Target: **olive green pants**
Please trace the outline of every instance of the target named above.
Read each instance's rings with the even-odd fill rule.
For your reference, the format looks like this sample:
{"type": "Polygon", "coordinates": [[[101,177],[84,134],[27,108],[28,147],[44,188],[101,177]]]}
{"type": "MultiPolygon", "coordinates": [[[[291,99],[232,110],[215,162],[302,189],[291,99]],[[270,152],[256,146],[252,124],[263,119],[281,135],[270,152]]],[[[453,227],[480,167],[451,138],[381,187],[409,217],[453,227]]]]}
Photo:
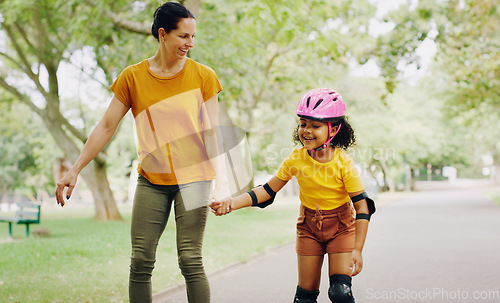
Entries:
{"type": "Polygon", "coordinates": [[[139,175],[134,201],[131,226],[131,234],[132,250],[130,271],[129,290],[130,302],[152,302],[151,277],[156,259],[156,252],[158,241],[164,230],[168,220],[171,207],[173,201],[175,214],[178,262],[181,272],[185,278],[188,301],[199,303],[210,302],[210,293],[209,286],[202,262],[202,245],[208,210],[208,199],[211,181],[197,182],[179,185],[156,185],[151,183],[143,177],[139,175]]]}

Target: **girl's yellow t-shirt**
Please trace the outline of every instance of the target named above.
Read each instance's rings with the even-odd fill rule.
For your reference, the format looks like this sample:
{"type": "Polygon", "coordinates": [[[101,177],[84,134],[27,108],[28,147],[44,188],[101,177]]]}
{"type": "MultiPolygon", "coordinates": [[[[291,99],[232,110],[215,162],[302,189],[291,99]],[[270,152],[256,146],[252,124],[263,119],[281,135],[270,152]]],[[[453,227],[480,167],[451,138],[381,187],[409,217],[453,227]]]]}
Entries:
{"type": "Polygon", "coordinates": [[[161,77],[151,72],[147,59],[137,64],[127,67],[118,77],[110,88],[118,99],[131,109],[135,121],[138,145],[138,155],[139,161],[138,172],[153,184],[166,185],[184,184],[199,181],[213,180],[215,176],[205,149],[203,132],[211,128],[205,107],[203,103],[218,94],[223,89],[214,71],[209,67],[187,58],[182,71],[172,77],[161,77]]]}
{"type": "Polygon", "coordinates": [[[300,190],[299,191],[300,200],[303,205],[311,209],[316,209],[316,206],[323,210],[329,210],[337,208],[350,201],[349,193],[364,191],[364,187],[359,174],[351,157],[342,150],[336,147],[331,160],[326,163],[321,163],[315,160],[308,154],[307,149],[303,148],[294,150],[282,163],[275,176],[284,181],[288,181],[294,176],[297,178],[300,190]]]}

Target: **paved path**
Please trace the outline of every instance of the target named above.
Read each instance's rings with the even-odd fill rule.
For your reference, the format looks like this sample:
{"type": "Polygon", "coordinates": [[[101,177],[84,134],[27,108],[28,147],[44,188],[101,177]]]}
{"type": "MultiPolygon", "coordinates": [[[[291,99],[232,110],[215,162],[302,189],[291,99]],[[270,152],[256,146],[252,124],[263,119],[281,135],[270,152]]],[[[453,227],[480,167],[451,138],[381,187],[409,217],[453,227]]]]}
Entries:
{"type": "MultiPolygon", "coordinates": [[[[380,207],[373,218],[364,252],[365,267],[362,273],[353,279],[354,284],[353,289],[357,303],[370,302],[500,302],[500,207],[481,194],[481,190],[465,189],[423,192],[417,193],[404,199],[380,207]]],[[[281,303],[292,302],[297,280],[297,269],[294,245],[291,244],[271,251],[246,263],[233,266],[209,276],[212,290],[212,303],[281,303]]],[[[155,295],[154,302],[159,303],[187,302],[184,288],[180,288],[155,295]]],[[[318,303],[329,302],[327,295],[328,283],[325,268],[318,303]]]]}

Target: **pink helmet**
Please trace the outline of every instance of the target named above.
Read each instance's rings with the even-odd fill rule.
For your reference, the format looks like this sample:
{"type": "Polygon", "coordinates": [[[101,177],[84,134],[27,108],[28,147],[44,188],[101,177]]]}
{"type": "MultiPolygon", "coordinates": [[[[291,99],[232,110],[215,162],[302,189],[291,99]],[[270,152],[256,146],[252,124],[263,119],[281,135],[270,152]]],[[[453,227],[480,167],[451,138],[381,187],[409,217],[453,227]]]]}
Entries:
{"type": "Polygon", "coordinates": [[[341,95],[332,90],[324,88],[310,90],[304,94],[300,100],[296,111],[298,116],[305,118],[324,121],[334,118],[345,116],[346,112],[346,107],[342,99],[341,95]]]}
{"type": "Polygon", "coordinates": [[[323,88],[321,89],[313,89],[304,94],[300,100],[296,111],[298,116],[303,118],[317,120],[325,122],[328,122],[328,135],[329,139],[322,145],[311,151],[316,152],[327,147],[331,141],[339,131],[342,125],[340,123],[336,132],[330,137],[332,126],[330,122],[332,119],[345,116],[346,112],[346,107],[342,99],[341,95],[330,89],[323,88]]]}

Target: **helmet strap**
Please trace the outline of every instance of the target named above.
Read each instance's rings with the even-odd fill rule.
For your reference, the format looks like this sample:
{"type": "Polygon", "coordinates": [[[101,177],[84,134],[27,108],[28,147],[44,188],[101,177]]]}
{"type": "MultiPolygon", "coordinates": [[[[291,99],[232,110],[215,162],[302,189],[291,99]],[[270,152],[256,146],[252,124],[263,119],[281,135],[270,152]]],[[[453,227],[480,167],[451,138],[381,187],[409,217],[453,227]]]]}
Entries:
{"type": "Polygon", "coordinates": [[[329,139],[322,145],[314,149],[312,149],[312,152],[317,152],[326,148],[331,141],[332,141],[335,136],[339,131],[341,127],[342,123],[340,123],[337,129],[337,130],[334,135],[330,137],[331,132],[332,128],[331,122],[328,122],[328,133],[329,139]]]}

